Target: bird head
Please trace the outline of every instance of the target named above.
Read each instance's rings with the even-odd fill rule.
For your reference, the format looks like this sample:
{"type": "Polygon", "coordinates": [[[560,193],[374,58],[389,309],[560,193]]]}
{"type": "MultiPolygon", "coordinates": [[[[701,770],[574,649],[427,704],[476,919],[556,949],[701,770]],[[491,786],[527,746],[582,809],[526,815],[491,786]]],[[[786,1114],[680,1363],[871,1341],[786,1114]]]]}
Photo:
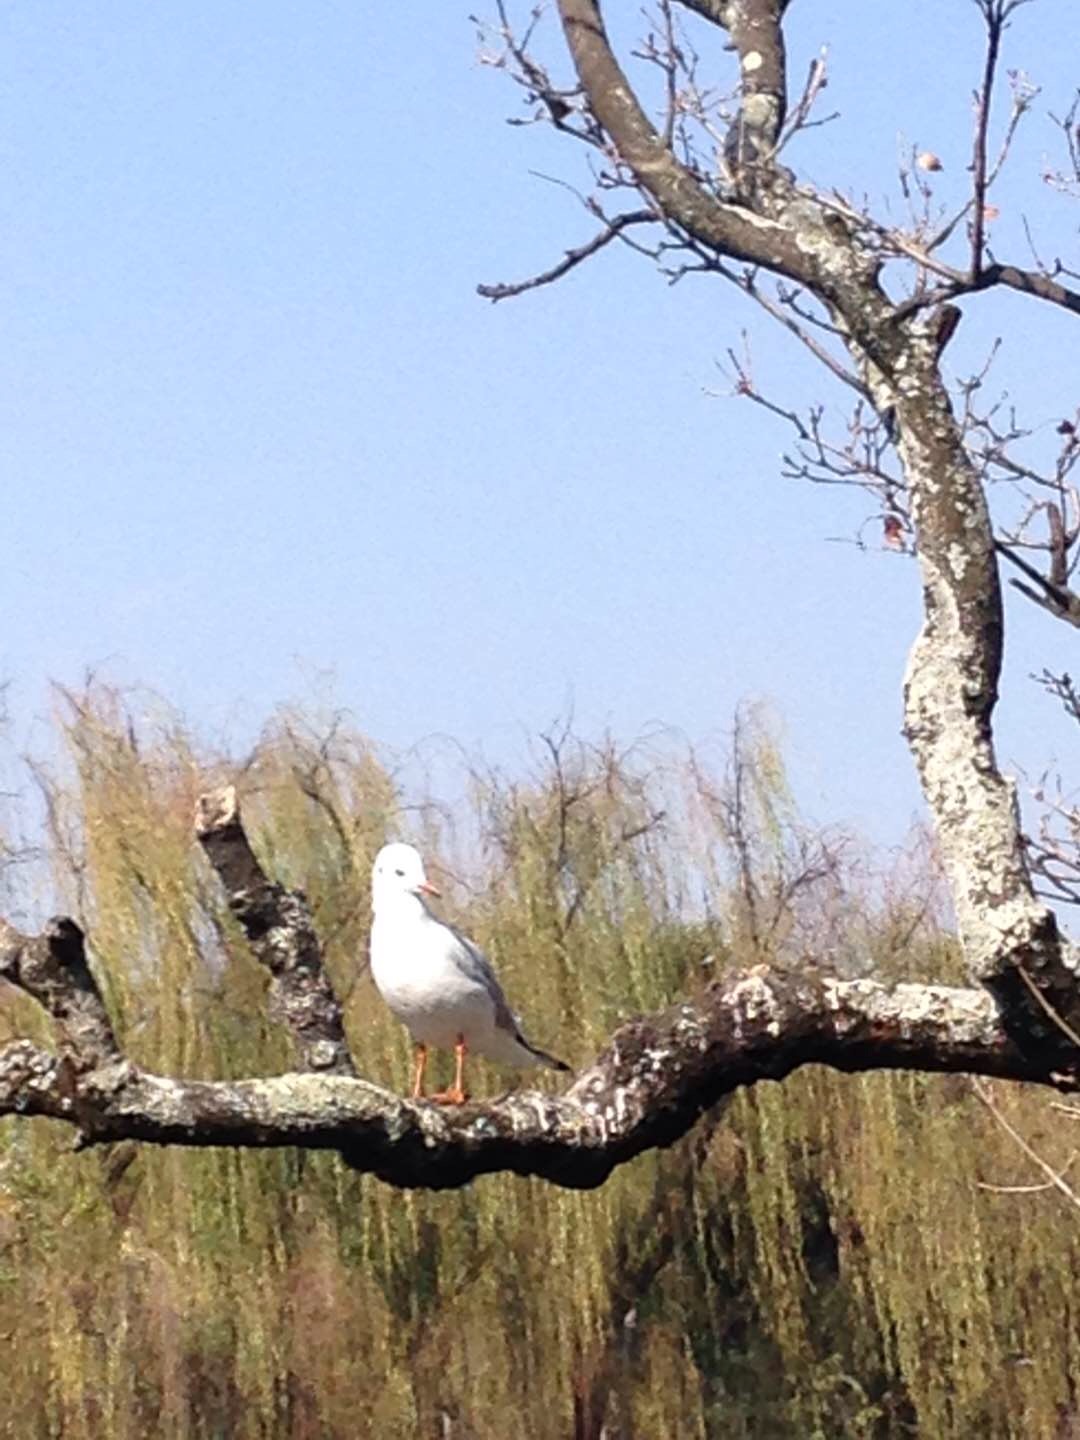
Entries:
{"type": "Polygon", "coordinates": [[[404,895],[439,897],[440,892],[427,880],[422,859],[419,853],[413,846],[403,843],[393,843],[385,846],[379,851],[374,863],[372,875],[372,902],[374,908],[384,901],[389,902],[404,895]]]}

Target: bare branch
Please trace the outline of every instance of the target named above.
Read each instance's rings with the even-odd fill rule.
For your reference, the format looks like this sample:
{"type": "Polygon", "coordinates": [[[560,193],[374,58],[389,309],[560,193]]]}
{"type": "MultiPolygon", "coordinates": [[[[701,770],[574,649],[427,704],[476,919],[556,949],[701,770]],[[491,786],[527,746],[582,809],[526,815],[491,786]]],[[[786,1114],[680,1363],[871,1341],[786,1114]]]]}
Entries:
{"type": "Polygon", "coordinates": [[[823,48],[821,53],[811,61],[802,93],[787,118],[774,151],[778,156],[795,135],[801,131],[818,127],[838,118],[839,112],[832,112],[815,120],[810,119],[815,103],[828,82],[827,71],[827,50],[823,48]]]}
{"type": "MultiPolygon", "coordinates": [[[[940,356],[960,317],[947,298],[1002,283],[1069,305],[1072,300],[1054,278],[981,262],[977,274],[945,264],[927,251],[926,224],[913,239],[874,220],[841,196],[798,184],[774,159],[785,100],[772,81],[759,90],[751,77],[782,56],[781,6],[769,0],[707,6],[702,13],[728,30],[741,60],[744,105],[761,100],[760,115],[740,113],[743,134],[774,137],[771,152],[735,142],[735,165],[729,150],[732,136],[705,131],[721,151],[720,178],[692,159],[683,163],[649,120],[612,50],[595,0],[558,0],[558,9],[587,110],[614,165],[597,182],[610,188],[633,183],[691,259],[667,272],[674,278],[694,268],[723,274],[733,258],[797,282],[821,305],[882,422],[886,447],[895,443],[903,477],[890,476],[868,427],[858,426],[868,443],[844,474],[845,459],[829,454],[812,424],[804,427],[825,458],[827,482],[880,485],[890,544],[910,524],[923,581],[925,623],[911,654],[905,685],[905,730],[935,822],[971,973],[992,988],[1019,1029],[1041,1045],[1047,1020],[1016,975],[1020,962],[1057,1012],[1080,1021],[1080,994],[1063,953],[1054,915],[1034,892],[1012,787],[995,760],[992,725],[1000,678],[1004,621],[993,530],[980,470],[968,450],[941,373],[940,356]],[[881,286],[881,266],[891,255],[903,255],[945,283],[897,305],[881,286]]],[[[1019,0],[981,0],[1002,28],[1019,0]]],[[[791,321],[804,344],[808,334],[798,319],[791,321]]],[[[979,184],[990,184],[984,160],[979,184]]]]}
{"type": "Polygon", "coordinates": [[[1080,292],[1066,288],[1050,276],[1026,270],[1012,265],[995,263],[983,267],[980,277],[980,284],[973,288],[983,289],[999,284],[1036,297],[1061,307],[1075,314],[1080,314],[1080,292]]]}
{"type": "Polygon", "coordinates": [[[566,251],[563,259],[551,268],[520,282],[477,284],[477,294],[494,302],[513,297],[557,281],[578,265],[602,249],[629,227],[657,222],[658,216],[653,211],[639,210],[604,220],[605,228],[589,241],[576,248],[566,251]]]}
{"type": "Polygon", "coordinates": [[[1006,1185],[980,1181],[976,1182],[978,1188],[991,1193],[1002,1194],[1026,1194],[1043,1193],[1055,1187],[1057,1180],[1062,1179],[1072,1167],[1079,1152],[1073,1152],[1066,1163],[1060,1170],[1056,1171],[1051,1179],[1044,1182],[1022,1185],[1006,1185]]]}
{"type": "Polygon", "coordinates": [[[737,275],[727,267],[718,264],[718,271],[738,286],[787,329],[840,381],[868,400],[870,396],[863,382],[856,376],[802,325],[787,312],[796,308],[790,298],[773,299],[757,284],[755,272],[749,269],[737,275]]]}
{"type": "Polygon", "coordinates": [[[1080,293],[1063,286],[1051,275],[996,262],[982,266],[977,279],[965,276],[895,233],[890,236],[892,248],[950,280],[949,284],[922,292],[898,304],[895,317],[901,320],[925,307],[989,289],[999,285],[1032,295],[1076,314],[1080,314],[1080,293]]]}
{"type": "Polygon", "coordinates": [[[970,272],[972,280],[977,282],[981,274],[984,256],[984,241],[986,216],[987,168],[987,136],[994,82],[1002,33],[1008,13],[1014,7],[1005,0],[976,0],[986,23],[987,45],[981,86],[976,96],[976,125],[972,167],[973,183],[970,272]]]}
{"type": "Polygon", "coordinates": [[[1062,132],[1065,141],[1071,173],[1067,174],[1056,170],[1048,170],[1043,177],[1045,182],[1062,192],[1080,198],[1080,128],[1077,123],[1080,112],[1080,90],[1077,91],[1067,112],[1062,118],[1051,114],[1051,119],[1062,132]]]}
{"type": "Polygon", "coordinates": [[[1053,1007],[1039,988],[1035,985],[1030,976],[1020,966],[1020,976],[1035,1001],[1043,1010],[1053,1024],[1060,1030],[1080,1056],[1080,1035],[1053,1007]]]}
{"type": "Polygon", "coordinates": [[[1056,1189],[1076,1208],[1080,1210],[1080,1197],[1066,1183],[1063,1178],[1064,1171],[1055,1170],[1046,1160],[1042,1158],[1012,1124],[1004,1116],[994,1100],[988,1086],[976,1080],[972,1084],[976,1095],[992,1115],[995,1121],[1014,1143],[1047,1177],[1047,1184],[1056,1189]]]}
{"type": "Polygon", "coordinates": [[[1060,584],[1043,574],[1020,555],[1013,546],[997,541],[996,548],[999,553],[1034,582],[1034,587],[1013,578],[1010,583],[1028,598],[1058,618],[1080,628],[1080,597],[1068,587],[1060,584]]]}
{"type": "Polygon", "coordinates": [[[641,107],[610,46],[595,0],[558,0],[567,42],[590,106],[621,159],[668,218],[698,242],[733,258],[756,264],[764,264],[794,280],[806,282],[819,271],[813,258],[784,225],[757,216],[740,206],[720,201],[671,153],[641,107]]]}

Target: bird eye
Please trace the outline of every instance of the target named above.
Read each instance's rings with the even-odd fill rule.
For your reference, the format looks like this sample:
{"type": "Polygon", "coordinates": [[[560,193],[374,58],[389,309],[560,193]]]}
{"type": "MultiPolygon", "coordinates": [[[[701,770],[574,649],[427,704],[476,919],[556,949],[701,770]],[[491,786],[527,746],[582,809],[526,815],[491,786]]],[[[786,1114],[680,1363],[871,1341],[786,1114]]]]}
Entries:
{"type": "Polygon", "coordinates": [[[396,876],[400,878],[404,878],[405,874],[404,870],[398,868],[395,872],[396,876]]]}

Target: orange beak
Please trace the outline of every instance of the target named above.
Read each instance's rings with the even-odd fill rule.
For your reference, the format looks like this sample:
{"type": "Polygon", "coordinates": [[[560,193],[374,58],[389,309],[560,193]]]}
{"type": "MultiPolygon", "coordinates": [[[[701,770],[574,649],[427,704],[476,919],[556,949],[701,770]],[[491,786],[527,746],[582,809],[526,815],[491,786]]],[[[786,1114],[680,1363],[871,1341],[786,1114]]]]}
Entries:
{"type": "Polygon", "coordinates": [[[440,890],[425,880],[418,884],[417,890],[429,896],[436,898],[441,898],[441,894],[440,890]]]}

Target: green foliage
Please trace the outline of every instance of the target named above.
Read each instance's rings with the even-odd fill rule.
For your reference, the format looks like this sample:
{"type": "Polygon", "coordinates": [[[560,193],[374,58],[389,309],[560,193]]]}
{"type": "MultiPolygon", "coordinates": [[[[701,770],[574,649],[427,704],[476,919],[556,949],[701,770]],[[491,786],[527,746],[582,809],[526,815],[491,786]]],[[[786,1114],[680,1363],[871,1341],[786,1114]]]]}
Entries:
{"type": "MultiPolygon", "coordinates": [[[[0,1434],[80,1440],[191,1437],[517,1436],[856,1437],[1050,1437],[1070,1405],[1080,1346],[1075,1325],[1080,1228],[1057,1194],[996,1193],[976,1183],[1026,1181],[1022,1160],[962,1080],[911,1075],[848,1077],[811,1069],[742,1094],[669,1153],[645,1155],[593,1194],[495,1176],[455,1194],[403,1193],[350,1173],[333,1156],[117,1148],[74,1155],[67,1131],[40,1121],[0,1123],[0,1337],[11,1357],[0,1393],[0,1434]]],[[[489,947],[538,1040],[584,1062],[620,1019],[701,987],[723,967],[769,958],[796,965],[822,953],[849,969],[948,978],[956,952],[935,921],[928,880],[873,876],[846,841],[802,826],[787,791],[777,745],[754,717],[743,721],[727,771],[550,736],[535,775],[518,782],[476,773],[456,852],[440,854],[458,917],[489,947]]],[[[117,697],[99,693],[64,701],[71,778],[47,782],[56,887],[90,928],[98,972],[131,1055],[151,1068],[214,1078],[287,1068],[288,1044],[265,1017],[264,983],[190,837],[194,797],[225,771],[169,717],[137,735],[117,697]]],[[[408,1045],[363,974],[370,860],[388,834],[414,833],[389,774],[358,737],[286,715],[272,728],[242,776],[246,818],[266,866],[310,895],[362,1073],[399,1088],[407,1085],[408,1045]]],[[[1002,1088],[998,1102],[1053,1163],[1067,1145],[1044,1096],[1002,1088]]],[[[0,996],[0,1037],[45,1031],[24,1000],[0,996]]],[[[484,1074],[492,1094],[513,1077],[484,1074]]]]}

